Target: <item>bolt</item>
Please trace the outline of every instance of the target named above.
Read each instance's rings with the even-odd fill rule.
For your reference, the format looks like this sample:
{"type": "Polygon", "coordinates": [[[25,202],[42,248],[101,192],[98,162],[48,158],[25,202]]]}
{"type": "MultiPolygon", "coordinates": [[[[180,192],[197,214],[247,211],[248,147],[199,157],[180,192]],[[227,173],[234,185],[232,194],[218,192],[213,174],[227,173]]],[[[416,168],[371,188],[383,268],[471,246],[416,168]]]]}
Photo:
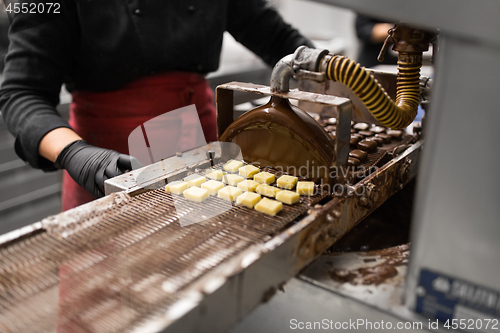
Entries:
{"type": "Polygon", "coordinates": [[[213,159],[215,156],[215,151],[213,150],[209,150],[207,151],[206,152],[206,156],[208,160],[213,160],[213,159]]]}
{"type": "Polygon", "coordinates": [[[338,230],[334,229],[335,228],[330,228],[328,232],[328,237],[329,235],[332,239],[333,238],[337,237],[338,233],[338,230]]]}
{"type": "Polygon", "coordinates": [[[178,157],[182,157],[183,155],[183,153],[181,152],[176,152],[176,156],[178,157]]]}
{"type": "Polygon", "coordinates": [[[372,194],[372,193],[377,191],[378,190],[376,185],[372,184],[374,183],[369,182],[366,186],[366,192],[370,197],[372,194]]]}

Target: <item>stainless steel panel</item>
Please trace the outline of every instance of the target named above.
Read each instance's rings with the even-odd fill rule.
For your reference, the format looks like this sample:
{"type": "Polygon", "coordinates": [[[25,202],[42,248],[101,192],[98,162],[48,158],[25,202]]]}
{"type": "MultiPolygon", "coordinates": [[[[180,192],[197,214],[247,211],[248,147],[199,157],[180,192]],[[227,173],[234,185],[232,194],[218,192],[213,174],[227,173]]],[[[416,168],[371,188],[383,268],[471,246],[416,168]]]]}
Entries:
{"type": "Polygon", "coordinates": [[[425,28],[433,29],[438,28],[445,34],[458,35],[463,38],[500,45],[500,22],[498,18],[500,14],[500,2],[493,0],[472,1],[466,0],[384,0],[308,0],[327,4],[347,8],[363,14],[369,15],[392,22],[397,21],[402,21],[425,28]]]}

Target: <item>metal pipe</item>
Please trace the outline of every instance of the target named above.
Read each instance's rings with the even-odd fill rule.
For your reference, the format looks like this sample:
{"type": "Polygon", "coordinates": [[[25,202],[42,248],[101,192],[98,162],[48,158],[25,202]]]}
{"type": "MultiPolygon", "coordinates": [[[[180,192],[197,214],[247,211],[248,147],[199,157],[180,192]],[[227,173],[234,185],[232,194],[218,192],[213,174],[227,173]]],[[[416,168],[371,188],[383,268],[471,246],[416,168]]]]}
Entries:
{"type": "Polygon", "coordinates": [[[270,86],[272,92],[289,92],[289,81],[293,74],[292,66],[293,56],[294,55],[290,54],[281,59],[275,66],[272,72],[270,86]]]}

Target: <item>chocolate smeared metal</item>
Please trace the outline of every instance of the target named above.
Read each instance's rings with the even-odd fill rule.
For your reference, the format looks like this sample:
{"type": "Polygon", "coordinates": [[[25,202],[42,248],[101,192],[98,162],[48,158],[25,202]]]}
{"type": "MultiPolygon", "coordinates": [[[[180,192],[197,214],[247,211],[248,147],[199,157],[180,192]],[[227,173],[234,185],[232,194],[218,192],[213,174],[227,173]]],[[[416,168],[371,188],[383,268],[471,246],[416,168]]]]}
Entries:
{"type": "Polygon", "coordinates": [[[270,166],[298,176],[317,181],[329,182],[330,167],[334,164],[335,154],[334,143],[328,136],[324,129],[310,116],[302,110],[290,104],[288,100],[273,95],[268,103],[246,113],[231,124],[221,136],[219,140],[237,144],[241,149],[244,160],[254,163],[259,163],[261,167],[270,166]]]}

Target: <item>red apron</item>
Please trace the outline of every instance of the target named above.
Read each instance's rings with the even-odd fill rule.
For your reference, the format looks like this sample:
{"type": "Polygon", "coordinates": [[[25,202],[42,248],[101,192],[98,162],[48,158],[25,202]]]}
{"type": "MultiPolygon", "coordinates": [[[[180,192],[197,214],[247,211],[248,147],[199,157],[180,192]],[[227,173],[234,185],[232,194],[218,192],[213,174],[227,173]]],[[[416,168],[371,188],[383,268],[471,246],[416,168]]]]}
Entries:
{"type": "MultiPolygon", "coordinates": [[[[128,136],[136,128],[147,121],[166,112],[190,105],[195,104],[206,140],[208,142],[216,141],[216,112],[214,104],[212,91],[204,77],[193,73],[171,72],[160,75],[145,77],[127,85],[118,91],[106,92],[75,92],[71,95],[73,99],[70,108],[70,116],[69,125],[87,142],[98,147],[115,150],[121,153],[128,154],[128,136]]],[[[62,207],[63,211],[70,209],[93,200],[92,196],[72,179],[67,172],[64,172],[62,191],[62,207]]]]}

